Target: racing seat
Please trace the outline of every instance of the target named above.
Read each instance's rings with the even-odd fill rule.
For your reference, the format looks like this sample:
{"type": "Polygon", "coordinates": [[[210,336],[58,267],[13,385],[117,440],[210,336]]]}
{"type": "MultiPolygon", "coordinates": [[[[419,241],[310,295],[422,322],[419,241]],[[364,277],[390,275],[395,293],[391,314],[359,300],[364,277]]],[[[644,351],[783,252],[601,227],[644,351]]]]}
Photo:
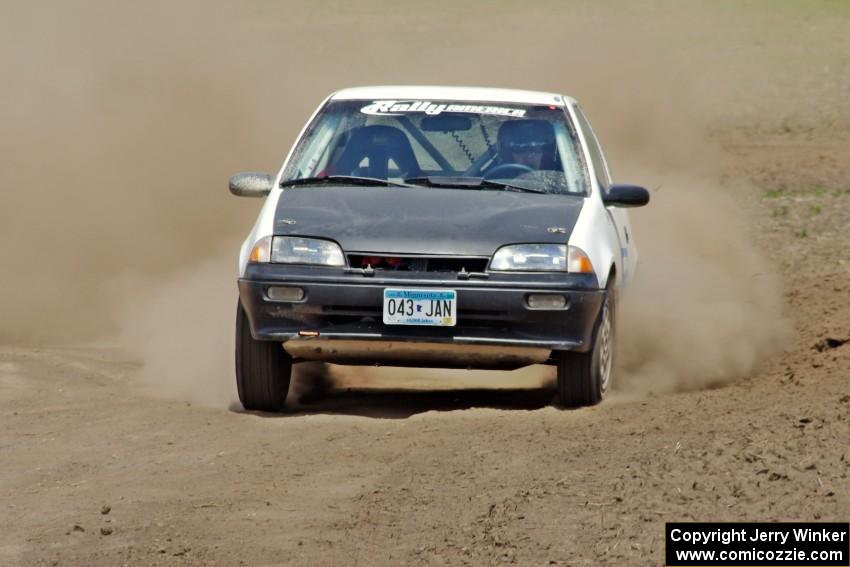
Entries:
{"type": "Polygon", "coordinates": [[[347,134],[347,142],[339,155],[329,167],[329,171],[339,175],[358,175],[384,179],[388,178],[390,160],[397,166],[401,177],[415,177],[421,175],[419,165],[407,136],[398,128],[382,125],[370,125],[351,129],[347,134]],[[364,167],[360,165],[364,159],[368,160],[368,165],[364,167]]]}

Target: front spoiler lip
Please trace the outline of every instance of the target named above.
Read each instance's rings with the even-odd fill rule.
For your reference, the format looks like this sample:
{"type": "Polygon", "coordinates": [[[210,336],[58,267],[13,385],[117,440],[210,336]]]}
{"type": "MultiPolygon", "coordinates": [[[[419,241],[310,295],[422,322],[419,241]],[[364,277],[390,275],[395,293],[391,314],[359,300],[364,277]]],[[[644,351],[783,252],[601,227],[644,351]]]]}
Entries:
{"type": "Polygon", "coordinates": [[[326,338],[293,339],[283,343],[283,347],[296,361],[307,360],[356,365],[417,366],[425,365],[434,367],[514,369],[533,364],[543,364],[548,362],[551,356],[551,350],[547,348],[532,348],[524,346],[516,346],[469,344],[452,344],[429,342],[366,339],[360,338],[353,339],[338,337],[326,338]]]}
{"type": "Polygon", "coordinates": [[[429,337],[424,340],[418,340],[413,337],[403,337],[390,334],[378,333],[336,332],[324,332],[319,331],[317,337],[306,337],[296,332],[269,333],[263,338],[284,342],[296,340],[307,342],[321,340],[351,340],[400,342],[430,344],[448,344],[494,346],[521,347],[532,349],[567,350],[576,350],[582,347],[583,341],[554,340],[549,341],[509,338],[500,338],[477,336],[429,337]]]}

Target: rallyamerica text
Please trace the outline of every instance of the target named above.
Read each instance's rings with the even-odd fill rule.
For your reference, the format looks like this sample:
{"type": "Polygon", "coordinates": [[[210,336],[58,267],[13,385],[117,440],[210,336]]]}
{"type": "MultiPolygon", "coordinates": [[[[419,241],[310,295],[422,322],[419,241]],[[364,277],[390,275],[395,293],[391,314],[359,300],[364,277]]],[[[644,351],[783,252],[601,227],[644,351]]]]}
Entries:
{"type": "Polygon", "coordinates": [[[766,530],[758,528],[720,529],[705,531],[693,531],[676,528],[669,533],[672,541],[682,541],[696,544],[711,543],[720,543],[726,545],[732,542],[776,542],[784,545],[793,534],[795,542],[843,542],[848,532],[823,529],[813,529],[809,528],[788,530],[766,530]]]}

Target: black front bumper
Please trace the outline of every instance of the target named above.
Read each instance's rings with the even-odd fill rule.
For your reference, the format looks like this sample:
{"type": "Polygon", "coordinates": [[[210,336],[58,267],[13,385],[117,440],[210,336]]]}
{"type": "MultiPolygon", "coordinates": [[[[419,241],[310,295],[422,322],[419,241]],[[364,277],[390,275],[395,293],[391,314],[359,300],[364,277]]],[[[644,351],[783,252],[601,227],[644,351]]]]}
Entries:
{"type": "MultiPolygon", "coordinates": [[[[592,332],[603,298],[595,276],[580,274],[489,274],[487,278],[458,279],[455,273],[437,273],[378,271],[371,278],[339,269],[261,264],[252,264],[239,282],[240,297],[251,324],[254,339],[275,341],[308,340],[312,337],[329,340],[383,341],[515,347],[535,349],[586,351],[590,345],[592,332]],[[457,325],[453,327],[407,326],[384,325],[382,321],[383,291],[386,287],[420,289],[451,289],[457,291],[457,325]],[[559,293],[567,298],[567,308],[555,310],[530,309],[525,299],[531,293],[559,293]],[[282,302],[268,299],[268,287],[280,285],[297,286],[304,290],[304,299],[297,302],[282,302]]],[[[385,362],[375,358],[374,363],[385,362]]]]}

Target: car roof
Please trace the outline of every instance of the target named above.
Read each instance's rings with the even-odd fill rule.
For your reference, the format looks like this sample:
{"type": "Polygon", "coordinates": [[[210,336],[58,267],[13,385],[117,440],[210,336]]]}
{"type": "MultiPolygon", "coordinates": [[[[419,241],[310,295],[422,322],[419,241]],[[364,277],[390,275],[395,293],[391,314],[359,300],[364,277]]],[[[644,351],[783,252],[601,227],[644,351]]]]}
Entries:
{"type": "Polygon", "coordinates": [[[539,105],[556,105],[560,106],[574,102],[571,98],[554,93],[536,91],[494,88],[447,86],[365,86],[343,89],[334,93],[330,98],[334,100],[422,99],[515,103],[539,105]]]}

